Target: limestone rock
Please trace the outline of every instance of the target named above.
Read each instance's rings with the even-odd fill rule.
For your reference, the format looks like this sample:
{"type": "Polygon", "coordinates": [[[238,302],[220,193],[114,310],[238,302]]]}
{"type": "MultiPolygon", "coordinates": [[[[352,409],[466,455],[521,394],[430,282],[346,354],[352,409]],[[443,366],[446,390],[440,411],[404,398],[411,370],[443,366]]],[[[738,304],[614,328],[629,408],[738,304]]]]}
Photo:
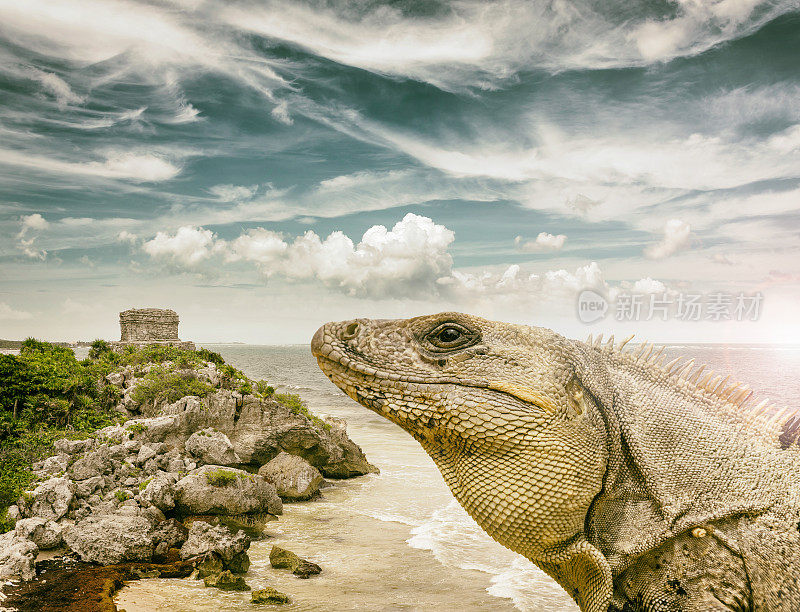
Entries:
{"type": "Polygon", "coordinates": [[[293,570],[299,566],[301,560],[298,555],[286,549],[273,545],[273,546],[270,552],[270,563],[273,568],[284,568],[293,570]]]}
{"type": "Polygon", "coordinates": [[[195,573],[194,575],[196,579],[200,579],[221,573],[224,569],[224,565],[220,556],[212,551],[203,556],[200,562],[197,563],[195,573]]]}
{"type": "Polygon", "coordinates": [[[346,434],[346,420],[329,416],[325,421],[330,427],[330,438],[335,451],[325,465],[319,466],[320,470],[325,477],[332,478],[349,478],[370,473],[378,473],[379,469],[369,463],[360,447],[353,442],[346,434]]]}
{"type": "Polygon", "coordinates": [[[71,440],[65,438],[54,441],[54,449],[59,453],[63,453],[69,455],[71,455],[88,450],[94,445],[94,440],[90,439],[78,440],[71,440]]]}
{"type": "Polygon", "coordinates": [[[245,534],[241,532],[235,534],[223,525],[212,526],[203,521],[196,520],[191,523],[187,539],[181,549],[181,558],[185,559],[210,553],[214,553],[218,555],[226,567],[236,555],[247,550],[250,545],[250,538],[245,534]]]}
{"type": "Polygon", "coordinates": [[[111,470],[113,463],[106,445],[102,445],[97,450],[89,452],[79,458],[74,462],[69,471],[71,478],[76,481],[84,480],[96,476],[105,474],[111,470]]]}
{"type": "Polygon", "coordinates": [[[301,558],[294,553],[288,550],[277,546],[273,546],[270,553],[270,563],[273,568],[283,568],[291,570],[293,574],[301,578],[308,578],[312,575],[320,574],[322,570],[319,565],[301,558]]]}
{"type": "Polygon", "coordinates": [[[17,521],[14,531],[18,537],[32,541],[41,550],[46,550],[58,547],[62,541],[62,529],[61,525],[51,520],[36,517],[17,521]]]}
{"type": "Polygon", "coordinates": [[[289,597],[285,594],[271,587],[267,587],[252,592],[251,598],[251,602],[255,604],[280,604],[289,603],[290,601],[289,597]]]}
{"type": "Polygon", "coordinates": [[[38,551],[36,544],[17,535],[15,531],[10,531],[0,536],[0,579],[18,576],[25,580],[29,580],[35,577],[35,561],[38,551]]]}
{"type": "Polygon", "coordinates": [[[69,455],[62,453],[60,454],[49,457],[42,461],[37,463],[32,466],[34,471],[47,475],[61,474],[67,470],[69,461],[69,455]]]}
{"type": "Polygon", "coordinates": [[[278,494],[283,501],[296,500],[307,500],[317,493],[323,480],[321,473],[304,459],[300,457],[282,452],[259,469],[259,475],[275,486],[278,494]]]}
{"type": "Polygon", "coordinates": [[[233,591],[249,591],[251,586],[247,585],[243,577],[226,570],[214,576],[209,576],[204,579],[205,586],[210,587],[214,587],[222,590],[233,591]]]}
{"type": "Polygon", "coordinates": [[[227,565],[227,567],[233,574],[246,574],[249,569],[251,562],[247,552],[243,551],[233,556],[233,557],[227,565]]]}
{"type": "Polygon", "coordinates": [[[84,561],[100,563],[105,565],[120,563],[124,561],[150,561],[153,553],[152,539],[153,529],[148,519],[138,516],[105,515],[107,516],[90,516],[79,522],[64,529],[63,534],[64,543],[84,561]]]}
{"type": "Polygon", "coordinates": [[[282,514],[282,503],[273,486],[261,477],[238,469],[208,465],[194,470],[177,482],[175,496],[176,508],[182,515],[203,514],[225,514],[229,515],[255,513],[282,514]]]}
{"type": "Polygon", "coordinates": [[[180,548],[188,538],[189,530],[178,520],[173,518],[161,522],[155,529],[152,536],[154,544],[165,543],[168,548],[180,548]]]}
{"type": "Polygon", "coordinates": [[[196,458],[199,464],[208,464],[229,466],[241,463],[239,456],[235,452],[231,442],[227,435],[211,428],[206,428],[191,435],[187,440],[185,444],[186,451],[196,458]]]}
{"type": "Polygon", "coordinates": [[[28,517],[38,517],[48,520],[56,521],[61,518],[68,512],[70,504],[74,496],[75,486],[68,478],[61,478],[53,477],[36,487],[25,501],[24,515],[28,517]]]}
{"type": "Polygon", "coordinates": [[[140,497],[143,502],[151,504],[163,512],[171,510],[175,505],[176,485],[178,480],[176,475],[159,471],[152,478],[141,492],[140,497]]]}

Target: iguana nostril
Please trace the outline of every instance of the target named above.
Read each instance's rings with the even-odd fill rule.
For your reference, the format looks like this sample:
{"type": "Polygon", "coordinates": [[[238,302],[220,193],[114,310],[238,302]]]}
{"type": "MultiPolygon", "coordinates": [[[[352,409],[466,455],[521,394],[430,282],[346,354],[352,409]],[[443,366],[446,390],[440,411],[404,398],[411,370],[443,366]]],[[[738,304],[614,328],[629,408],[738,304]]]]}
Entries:
{"type": "Polygon", "coordinates": [[[342,340],[349,340],[353,338],[357,335],[360,326],[358,322],[353,322],[348,324],[342,334],[342,340]]]}

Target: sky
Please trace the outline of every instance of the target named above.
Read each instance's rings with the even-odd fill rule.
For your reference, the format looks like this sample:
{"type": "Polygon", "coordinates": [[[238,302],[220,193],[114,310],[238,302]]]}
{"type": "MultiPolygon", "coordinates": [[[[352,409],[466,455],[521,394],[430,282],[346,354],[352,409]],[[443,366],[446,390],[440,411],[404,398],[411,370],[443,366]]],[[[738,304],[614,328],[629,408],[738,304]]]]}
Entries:
{"type": "Polygon", "coordinates": [[[230,0],[0,0],[0,338],[118,339],[118,311],[133,307],[171,307],[181,315],[181,337],[201,342],[304,343],[324,321],[366,317],[393,318],[451,310],[556,329],[574,338],[602,332],[679,342],[800,342],[800,61],[800,3],[796,0],[578,0],[326,0],[230,0]],[[606,300],[605,316],[590,322],[579,316],[582,291],[606,300]],[[704,305],[698,319],[678,316],[692,295],[704,305]],[[742,318],[742,299],[759,307],[742,318]],[[634,316],[624,304],[643,304],[634,316]]]}

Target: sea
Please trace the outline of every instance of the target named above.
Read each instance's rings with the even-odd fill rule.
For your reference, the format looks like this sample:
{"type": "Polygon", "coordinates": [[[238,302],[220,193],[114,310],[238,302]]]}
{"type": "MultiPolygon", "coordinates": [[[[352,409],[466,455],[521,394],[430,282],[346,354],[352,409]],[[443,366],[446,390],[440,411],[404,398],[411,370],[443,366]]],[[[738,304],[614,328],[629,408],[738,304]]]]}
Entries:
{"type": "MultiPolygon", "coordinates": [[[[361,446],[370,461],[381,469],[380,474],[333,482],[318,500],[284,505],[284,515],[267,526],[267,539],[253,542],[249,552],[252,564],[245,580],[254,589],[270,586],[291,596],[291,603],[280,608],[287,611],[326,611],[366,610],[375,611],[578,611],[571,599],[533,564],[491,540],[455,502],[433,462],[411,437],[398,427],[357,404],[338,390],[321,372],[306,346],[206,345],[252,378],[265,379],[281,390],[300,394],[314,413],[346,418],[350,437],[361,446]],[[285,570],[270,569],[269,552],[273,545],[284,547],[323,566],[322,574],[307,580],[297,579],[285,570]]],[[[668,357],[696,357],[696,364],[706,363],[721,374],[735,377],[778,404],[797,407],[796,382],[800,367],[800,347],[748,345],[674,345],[667,348],[668,357]]],[[[118,607],[129,612],[172,611],[239,612],[265,609],[250,603],[250,593],[221,592],[192,579],[145,579],[129,583],[116,599],[118,607]]]]}

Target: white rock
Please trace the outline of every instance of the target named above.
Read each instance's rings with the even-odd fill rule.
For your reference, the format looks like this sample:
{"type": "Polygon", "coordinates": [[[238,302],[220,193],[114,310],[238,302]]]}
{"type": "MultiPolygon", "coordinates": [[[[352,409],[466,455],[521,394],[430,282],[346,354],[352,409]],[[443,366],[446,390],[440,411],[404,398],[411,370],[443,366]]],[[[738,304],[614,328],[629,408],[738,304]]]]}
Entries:
{"type": "Polygon", "coordinates": [[[225,465],[232,465],[239,464],[241,461],[239,457],[234,451],[233,445],[227,435],[211,428],[206,428],[191,435],[187,440],[185,444],[186,451],[192,454],[202,464],[225,465]]]}
{"type": "Polygon", "coordinates": [[[20,538],[15,531],[10,531],[0,536],[0,578],[7,578],[18,576],[25,580],[29,580],[35,577],[35,560],[39,550],[36,544],[26,539],[20,538]]]}
{"type": "Polygon", "coordinates": [[[258,470],[259,475],[275,486],[278,494],[284,501],[291,500],[301,500],[308,499],[318,491],[323,479],[320,472],[301,457],[282,452],[258,470]]]}
{"type": "Polygon", "coordinates": [[[67,513],[75,492],[75,484],[67,478],[61,478],[53,477],[36,487],[30,495],[30,503],[26,500],[24,514],[29,517],[40,517],[46,520],[56,521],[67,513]]]}
{"type": "Polygon", "coordinates": [[[120,563],[124,561],[150,561],[153,551],[152,536],[153,528],[149,520],[140,516],[124,516],[117,515],[91,516],[63,530],[63,542],[84,561],[99,563],[105,565],[120,563]]]}
{"type": "Polygon", "coordinates": [[[19,538],[30,540],[41,550],[48,550],[58,547],[62,541],[62,529],[61,525],[53,521],[36,517],[17,521],[14,531],[19,538]]]}

